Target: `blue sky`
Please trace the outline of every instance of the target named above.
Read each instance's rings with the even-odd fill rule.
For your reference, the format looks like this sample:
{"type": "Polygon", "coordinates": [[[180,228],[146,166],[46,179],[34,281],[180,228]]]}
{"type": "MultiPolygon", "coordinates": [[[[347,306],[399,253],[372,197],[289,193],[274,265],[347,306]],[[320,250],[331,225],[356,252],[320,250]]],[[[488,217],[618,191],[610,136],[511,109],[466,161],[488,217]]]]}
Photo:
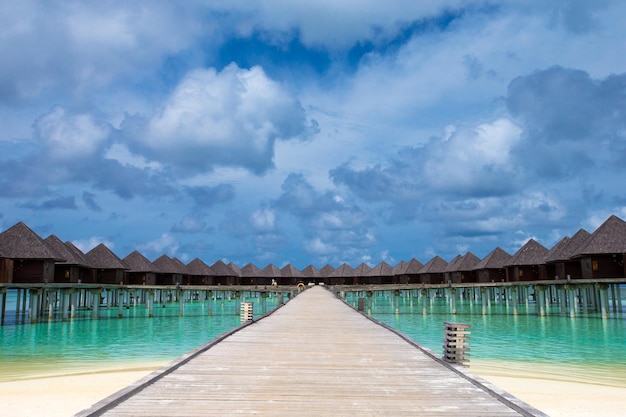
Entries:
{"type": "Polygon", "coordinates": [[[43,237],[54,234],[86,251],[102,241],[122,258],[136,248],[152,260],[165,253],[187,262],[197,257],[210,264],[219,259],[238,264],[314,266],[387,262],[392,264],[415,257],[424,263],[437,254],[448,260],[469,250],[482,258],[498,245],[513,254],[530,237],[549,247],[582,227],[591,232],[611,214],[626,217],[624,186],[626,145],[626,3],[618,0],[400,1],[283,2],[275,0],[212,2],[142,1],[124,2],[40,1],[0,2],[0,224],[3,230],[22,220],[43,237]]]}

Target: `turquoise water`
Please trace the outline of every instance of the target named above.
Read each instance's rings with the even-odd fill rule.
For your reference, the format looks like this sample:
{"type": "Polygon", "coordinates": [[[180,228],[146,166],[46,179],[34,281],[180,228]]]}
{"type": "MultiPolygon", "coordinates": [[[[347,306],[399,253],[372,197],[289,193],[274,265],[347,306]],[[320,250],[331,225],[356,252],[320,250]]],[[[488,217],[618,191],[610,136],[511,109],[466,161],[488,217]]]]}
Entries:
{"type": "MultiPolygon", "coordinates": [[[[597,313],[581,314],[571,319],[569,314],[561,314],[556,306],[548,316],[539,316],[534,313],[534,305],[530,305],[531,314],[527,314],[525,305],[520,305],[520,314],[514,316],[504,303],[492,304],[487,315],[482,315],[482,306],[457,300],[457,314],[452,314],[445,299],[437,298],[427,304],[427,313],[423,314],[422,301],[417,298],[401,297],[396,300],[390,292],[380,292],[370,299],[369,309],[372,317],[400,331],[437,354],[442,354],[444,322],[470,323],[471,327],[470,346],[471,350],[470,367],[472,361],[482,361],[522,370],[540,367],[547,372],[561,372],[570,379],[578,379],[577,375],[585,375],[584,379],[592,378],[596,382],[626,387],[626,313],[613,311],[608,319],[602,319],[597,313]]],[[[346,293],[346,302],[357,306],[357,295],[346,293]]]]}
{"type": "MultiPolygon", "coordinates": [[[[99,369],[113,369],[132,364],[161,363],[170,361],[239,325],[241,317],[237,315],[238,305],[234,300],[218,299],[212,302],[212,315],[208,316],[208,304],[197,301],[184,303],[184,317],[179,317],[178,303],[169,303],[164,307],[154,305],[154,318],[149,318],[147,310],[141,306],[124,309],[125,318],[119,319],[117,308],[101,308],[98,321],[89,319],[91,312],[87,310],[79,312],[79,318],[66,322],[55,320],[31,324],[10,324],[0,327],[0,381],[22,379],[46,375],[68,374],[90,372],[99,369]]],[[[254,317],[262,316],[261,299],[249,297],[244,300],[254,302],[254,317]]],[[[278,297],[266,298],[266,308],[269,312],[278,305],[278,297]]],[[[7,320],[14,313],[14,308],[7,311],[7,320]]],[[[8,307],[13,305],[10,297],[8,307]]]]}

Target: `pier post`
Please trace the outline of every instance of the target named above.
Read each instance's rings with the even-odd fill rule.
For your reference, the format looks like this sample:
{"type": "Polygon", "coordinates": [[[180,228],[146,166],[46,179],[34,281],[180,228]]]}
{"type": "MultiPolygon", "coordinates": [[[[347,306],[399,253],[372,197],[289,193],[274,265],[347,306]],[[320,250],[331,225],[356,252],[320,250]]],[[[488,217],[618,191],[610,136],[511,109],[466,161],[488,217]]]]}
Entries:
{"type": "Polygon", "coordinates": [[[7,293],[7,289],[3,287],[4,288],[0,288],[0,326],[4,325],[6,310],[7,293]]]}
{"type": "Polygon", "coordinates": [[[517,316],[519,312],[518,311],[518,288],[516,287],[511,287],[511,298],[513,313],[513,315],[517,316]]]}
{"type": "Polygon", "coordinates": [[[70,290],[64,289],[66,290],[62,290],[61,297],[61,315],[62,321],[68,321],[70,305],[70,290]]]}
{"type": "Polygon", "coordinates": [[[617,296],[616,287],[620,286],[618,285],[620,284],[610,284],[611,294],[611,306],[613,310],[614,313],[617,313],[618,309],[617,308],[617,296]]]}
{"type": "Polygon", "coordinates": [[[450,302],[452,313],[453,315],[457,314],[456,303],[456,289],[454,288],[449,288],[449,292],[450,302]]]}
{"type": "Polygon", "coordinates": [[[118,314],[118,318],[123,318],[123,310],[124,304],[125,290],[123,289],[118,289],[117,292],[117,300],[118,314]]]}
{"type": "Polygon", "coordinates": [[[599,293],[601,313],[601,317],[604,319],[608,318],[609,313],[608,308],[608,293],[607,288],[608,288],[607,284],[600,283],[596,284],[596,286],[597,290],[598,288],[599,293]]]}
{"type": "Polygon", "coordinates": [[[545,305],[546,303],[546,289],[544,286],[540,285],[535,285],[534,290],[535,288],[535,295],[536,301],[538,305],[538,315],[541,316],[545,316],[546,314],[546,309],[545,305]]]}
{"type": "Polygon", "coordinates": [[[76,318],[75,317],[76,311],[76,304],[78,296],[78,293],[73,289],[71,289],[69,293],[70,299],[70,307],[69,305],[70,311],[70,319],[76,318]]]}
{"type": "Polygon", "coordinates": [[[92,314],[91,318],[95,320],[99,319],[99,312],[101,293],[102,289],[98,289],[90,292],[92,296],[92,314]]]}
{"type": "Polygon", "coordinates": [[[426,315],[427,313],[427,296],[428,292],[426,289],[422,289],[421,291],[422,303],[422,311],[423,315],[426,315]]]}
{"type": "Polygon", "coordinates": [[[213,291],[208,291],[206,296],[207,304],[207,314],[208,316],[212,316],[213,304],[213,291]]]}
{"type": "Polygon", "coordinates": [[[146,293],[146,305],[148,309],[148,317],[153,319],[154,315],[154,294],[153,290],[147,290],[146,293]]]}
{"type": "Polygon", "coordinates": [[[621,313],[623,308],[622,303],[621,293],[620,284],[615,284],[616,288],[617,300],[617,311],[621,313]]]}
{"type": "Polygon", "coordinates": [[[481,291],[481,295],[482,311],[482,315],[487,315],[488,306],[489,300],[488,302],[489,296],[489,289],[482,286],[481,291]]]}
{"type": "Polygon", "coordinates": [[[267,305],[266,301],[268,296],[268,293],[264,291],[265,292],[261,292],[261,299],[262,315],[265,315],[267,311],[267,305]]]}
{"type": "Polygon", "coordinates": [[[185,291],[183,290],[177,290],[177,295],[179,311],[179,317],[183,317],[184,315],[184,307],[185,291]]]}
{"type": "Polygon", "coordinates": [[[30,292],[30,298],[29,319],[30,323],[36,323],[38,319],[39,313],[39,298],[41,293],[41,289],[32,289],[28,292],[30,292]]]}
{"type": "Polygon", "coordinates": [[[400,296],[400,292],[399,290],[395,290],[394,293],[394,300],[395,310],[395,314],[399,314],[399,306],[400,302],[399,301],[400,296]]]}
{"type": "Polygon", "coordinates": [[[570,285],[565,285],[564,288],[565,293],[566,291],[568,302],[569,314],[571,318],[575,318],[576,316],[576,307],[575,294],[576,288],[570,285]]]}

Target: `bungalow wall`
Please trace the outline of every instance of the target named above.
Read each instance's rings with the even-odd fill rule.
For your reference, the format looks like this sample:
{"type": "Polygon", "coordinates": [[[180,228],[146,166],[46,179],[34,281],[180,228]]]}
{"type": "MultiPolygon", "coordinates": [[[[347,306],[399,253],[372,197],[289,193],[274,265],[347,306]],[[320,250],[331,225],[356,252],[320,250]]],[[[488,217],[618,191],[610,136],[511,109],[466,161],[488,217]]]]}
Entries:
{"type": "Polygon", "coordinates": [[[91,282],[90,280],[92,276],[91,270],[87,268],[74,265],[59,264],[55,264],[54,278],[54,282],[59,283],[76,283],[91,282]]]}
{"type": "Polygon", "coordinates": [[[478,282],[482,283],[493,282],[500,282],[507,281],[507,270],[504,268],[492,268],[490,269],[483,269],[476,271],[477,278],[478,282]]]}
{"type": "Polygon", "coordinates": [[[94,271],[95,275],[95,282],[103,284],[124,284],[124,271],[120,269],[98,269],[94,271]]]}
{"type": "Polygon", "coordinates": [[[50,260],[27,260],[17,259],[13,261],[13,274],[12,283],[35,283],[54,282],[54,262],[50,260]]]}
{"type": "Polygon", "coordinates": [[[475,271],[457,271],[449,274],[452,283],[473,283],[477,282],[477,275],[475,271]]]}
{"type": "Polygon", "coordinates": [[[156,273],[148,272],[126,272],[126,283],[130,285],[156,285],[156,273]]]}
{"type": "Polygon", "coordinates": [[[12,259],[0,259],[0,283],[11,283],[13,278],[13,269],[14,267],[12,259]]]}
{"type": "Polygon", "coordinates": [[[545,265],[523,265],[517,266],[507,267],[507,282],[521,282],[543,280],[549,279],[546,274],[546,270],[545,265]]]}
{"type": "Polygon", "coordinates": [[[622,278],[626,277],[625,259],[626,255],[622,254],[609,254],[607,255],[597,255],[581,258],[580,262],[581,266],[582,278],[590,279],[601,278],[622,278]]]}
{"type": "Polygon", "coordinates": [[[215,278],[215,284],[213,285],[240,285],[240,277],[230,276],[218,276],[216,277],[215,278]]]}
{"type": "Polygon", "coordinates": [[[440,284],[444,282],[444,273],[428,273],[424,274],[420,274],[420,279],[421,283],[428,284],[440,284]]]}

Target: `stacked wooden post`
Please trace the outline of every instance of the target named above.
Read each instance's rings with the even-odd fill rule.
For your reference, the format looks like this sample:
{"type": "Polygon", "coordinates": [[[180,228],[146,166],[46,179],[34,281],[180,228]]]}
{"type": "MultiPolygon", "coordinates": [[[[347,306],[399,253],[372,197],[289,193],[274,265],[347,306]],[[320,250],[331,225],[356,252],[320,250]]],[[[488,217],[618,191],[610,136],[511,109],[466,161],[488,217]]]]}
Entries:
{"type": "Polygon", "coordinates": [[[443,349],[443,360],[447,362],[457,364],[463,366],[469,366],[469,352],[470,324],[444,322],[445,333],[445,337],[443,349]]]}

